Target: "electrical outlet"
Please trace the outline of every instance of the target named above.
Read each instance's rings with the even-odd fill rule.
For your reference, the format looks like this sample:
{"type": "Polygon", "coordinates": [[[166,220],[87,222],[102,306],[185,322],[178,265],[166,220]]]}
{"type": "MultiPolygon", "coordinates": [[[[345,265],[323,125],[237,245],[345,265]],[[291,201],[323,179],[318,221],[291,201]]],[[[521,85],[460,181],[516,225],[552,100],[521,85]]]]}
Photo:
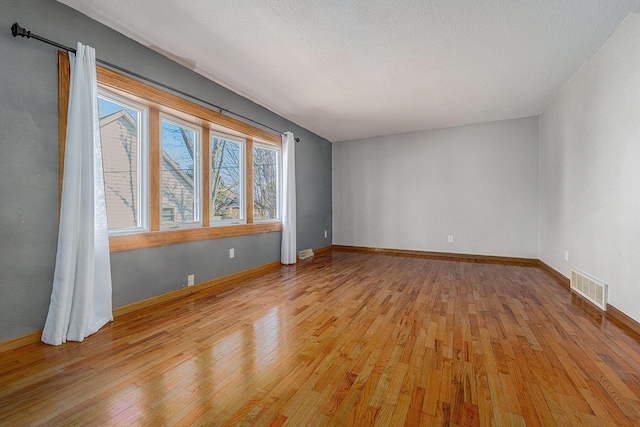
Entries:
{"type": "Polygon", "coordinates": [[[569,260],[569,252],[567,251],[565,251],[564,256],[565,261],[568,262],[569,260]]]}
{"type": "Polygon", "coordinates": [[[328,236],[327,230],[325,230],[324,233],[324,238],[327,238],[328,236]]]}
{"type": "Polygon", "coordinates": [[[229,256],[230,258],[234,258],[235,254],[234,252],[234,248],[231,248],[229,251],[229,256]]]}
{"type": "Polygon", "coordinates": [[[188,275],[188,281],[187,286],[193,286],[194,284],[194,275],[192,274],[193,275],[188,275]]]}
{"type": "Polygon", "coordinates": [[[449,235],[448,237],[448,241],[449,243],[453,243],[454,241],[454,237],[453,235],[449,235]]]}

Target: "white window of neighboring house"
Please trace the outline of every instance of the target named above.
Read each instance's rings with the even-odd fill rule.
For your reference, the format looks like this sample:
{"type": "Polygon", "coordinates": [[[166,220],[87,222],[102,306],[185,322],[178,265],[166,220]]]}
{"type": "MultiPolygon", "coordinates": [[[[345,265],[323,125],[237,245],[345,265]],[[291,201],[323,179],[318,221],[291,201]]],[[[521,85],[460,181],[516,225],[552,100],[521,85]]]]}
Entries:
{"type": "Polygon", "coordinates": [[[237,224],[245,222],[245,153],[246,140],[211,132],[210,145],[210,215],[211,225],[237,224]]]}
{"type": "Polygon", "coordinates": [[[108,227],[111,234],[124,234],[148,230],[148,146],[148,111],[146,107],[101,89],[98,96],[98,104],[102,149],[108,227]]]}
{"type": "Polygon", "coordinates": [[[253,150],[253,189],[254,221],[275,221],[281,219],[281,150],[277,147],[254,143],[253,150]]]}
{"type": "Polygon", "coordinates": [[[167,224],[172,225],[176,222],[175,219],[175,208],[162,208],[162,213],[161,220],[163,224],[167,224]]]}
{"type": "Polygon", "coordinates": [[[165,208],[174,209],[174,224],[161,223],[163,227],[169,226],[173,228],[186,227],[200,225],[200,182],[201,178],[200,157],[201,130],[190,124],[174,118],[162,117],[161,126],[161,205],[162,212],[165,208]]]}

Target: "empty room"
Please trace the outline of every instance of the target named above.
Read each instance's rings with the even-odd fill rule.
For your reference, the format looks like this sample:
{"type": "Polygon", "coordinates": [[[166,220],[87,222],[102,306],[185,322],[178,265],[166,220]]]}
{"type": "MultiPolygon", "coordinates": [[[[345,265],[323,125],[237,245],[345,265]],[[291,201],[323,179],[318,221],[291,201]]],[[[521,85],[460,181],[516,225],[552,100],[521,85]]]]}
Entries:
{"type": "Polygon", "coordinates": [[[531,1],[201,0],[2,0],[0,12],[0,426],[143,425],[374,426],[631,426],[640,421],[640,0],[531,1]]]}

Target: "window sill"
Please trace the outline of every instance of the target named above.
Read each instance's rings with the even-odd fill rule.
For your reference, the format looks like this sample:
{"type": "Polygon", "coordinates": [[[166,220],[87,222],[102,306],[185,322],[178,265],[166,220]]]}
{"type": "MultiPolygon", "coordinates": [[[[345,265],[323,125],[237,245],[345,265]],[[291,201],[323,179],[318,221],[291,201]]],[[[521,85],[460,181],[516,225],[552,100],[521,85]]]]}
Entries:
{"type": "Polygon", "coordinates": [[[174,231],[181,231],[201,228],[203,227],[202,222],[181,222],[177,224],[171,223],[161,224],[160,229],[161,232],[174,231]]]}
{"type": "Polygon", "coordinates": [[[118,235],[110,236],[110,252],[117,252],[152,247],[205,240],[263,233],[278,231],[282,230],[282,222],[271,222],[265,223],[244,224],[224,226],[202,227],[189,229],[158,231],[134,234],[118,235]]]}
{"type": "Polygon", "coordinates": [[[210,226],[211,227],[230,227],[242,225],[247,225],[245,221],[246,220],[239,220],[238,222],[228,221],[211,221],[210,226]]]}

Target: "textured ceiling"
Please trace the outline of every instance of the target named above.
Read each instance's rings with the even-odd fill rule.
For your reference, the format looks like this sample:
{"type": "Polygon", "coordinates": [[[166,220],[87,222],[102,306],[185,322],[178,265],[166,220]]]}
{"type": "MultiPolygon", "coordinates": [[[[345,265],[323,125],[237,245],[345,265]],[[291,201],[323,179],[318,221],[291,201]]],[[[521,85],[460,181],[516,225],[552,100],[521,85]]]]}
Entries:
{"type": "Polygon", "coordinates": [[[638,0],[458,0],[326,0],[58,0],[163,54],[331,141],[338,141],[534,115],[539,114],[579,68],[599,47],[638,4],[638,0]]]}

